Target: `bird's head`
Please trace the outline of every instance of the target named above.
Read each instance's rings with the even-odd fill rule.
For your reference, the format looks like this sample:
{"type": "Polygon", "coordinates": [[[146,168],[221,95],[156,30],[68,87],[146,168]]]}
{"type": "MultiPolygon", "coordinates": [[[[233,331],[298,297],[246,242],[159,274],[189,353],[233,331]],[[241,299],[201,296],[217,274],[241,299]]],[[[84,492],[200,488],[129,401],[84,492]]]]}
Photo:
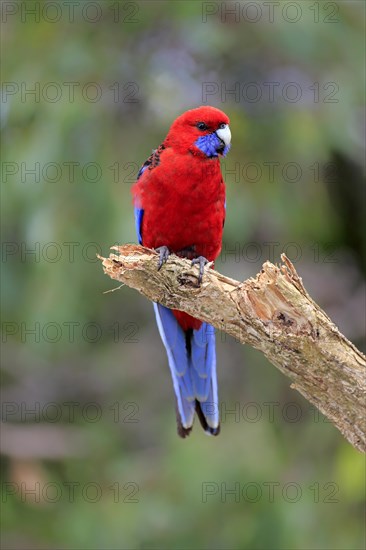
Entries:
{"type": "Polygon", "coordinates": [[[186,111],[175,120],[170,129],[166,139],[166,143],[174,147],[177,151],[186,152],[187,150],[196,155],[203,155],[210,158],[214,158],[220,155],[225,156],[228,152],[230,148],[231,136],[229,125],[229,119],[225,113],[218,109],[210,106],[203,106],[198,108],[186,111]]]}

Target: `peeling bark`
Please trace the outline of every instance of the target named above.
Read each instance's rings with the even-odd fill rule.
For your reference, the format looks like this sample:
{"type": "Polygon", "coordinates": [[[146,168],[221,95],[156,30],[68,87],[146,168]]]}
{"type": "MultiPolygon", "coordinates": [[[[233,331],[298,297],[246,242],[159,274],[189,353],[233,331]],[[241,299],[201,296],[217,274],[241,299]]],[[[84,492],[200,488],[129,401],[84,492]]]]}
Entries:
{"type": "Polygon", "coordinates": [[[198,287],[198,267],[192,267],[190,261],[171,255],[161,270],[157,272],[157,254],[151,250],[135,244],[112,248],[119,254],[111,254],[109,258],[101,258],[105,274],[137,290],[151,300],[172,308],[184,311],[212,325],[260,351],[293,382],[291,387],[298,391],[332,421],[350,443],[360,451],[366,452],[365,398],[366,392],[366,357],[350,342],[344,337],[325,313],[310,297],[290,260],[283,254],[281,267],[267,261],[258,275],[243,282],[230,279],[211,269],[206,269],[202,285],[198,287]]]}

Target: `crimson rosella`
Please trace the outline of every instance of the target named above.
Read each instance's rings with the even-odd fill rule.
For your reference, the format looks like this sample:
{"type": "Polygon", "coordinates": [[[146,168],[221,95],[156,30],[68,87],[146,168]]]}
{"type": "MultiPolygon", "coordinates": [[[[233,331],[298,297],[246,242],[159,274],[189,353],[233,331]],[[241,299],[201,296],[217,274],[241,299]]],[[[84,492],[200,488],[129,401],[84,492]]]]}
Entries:
{"type": "MultiPolygon", "coordinates": [[[[139,243],[159,251],[158,270],[167,260],[170,253],[190,259],[199,266],[199,283],[201,282],[205,265],[216,259],[221,250],[222,234],[225,217],[225,184],[221,174],[219,156],[225,156],[230,148],[231,135],[228,117],[221,111],[209,105],[186,111],[174,121],[164,141],[151,155],[139,171],[137,180],[132,189],[134,199],[136,228],[139,243]]],[[[168,309],[160,304],[154,303],[155,315],[159,331],[167,353],[176,398],[178,433],[183,439],[190,433],[196,413],[206,433],[217,436],[220,430],[216,370],[215,334],[212,326],[180,311],[168,309]]]]}

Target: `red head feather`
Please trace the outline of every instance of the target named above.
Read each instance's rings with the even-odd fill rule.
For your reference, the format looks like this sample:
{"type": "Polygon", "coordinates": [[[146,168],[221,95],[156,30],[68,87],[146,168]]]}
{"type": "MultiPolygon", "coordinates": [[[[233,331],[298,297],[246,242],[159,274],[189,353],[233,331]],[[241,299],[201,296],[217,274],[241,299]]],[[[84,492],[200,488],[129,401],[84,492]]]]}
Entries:
{"type": "MultiPolygon", "coordinates": [[[[196,140],[205,135],[213,133],[223,124],[229,124],[230,121],[227,115],[219,109],[209,106],[201,106],[201,107],[187,111],[178,117],[173,123],[164,142],[167,146],[171,146],[178,152],[185,152],[191,149],[196,140]],[[201,131],[197,126],[200,122],[204,123],[207,129],[201,131]]],[[[202,154],[199,149],[195,147],[195,154],[202,154]]]]}

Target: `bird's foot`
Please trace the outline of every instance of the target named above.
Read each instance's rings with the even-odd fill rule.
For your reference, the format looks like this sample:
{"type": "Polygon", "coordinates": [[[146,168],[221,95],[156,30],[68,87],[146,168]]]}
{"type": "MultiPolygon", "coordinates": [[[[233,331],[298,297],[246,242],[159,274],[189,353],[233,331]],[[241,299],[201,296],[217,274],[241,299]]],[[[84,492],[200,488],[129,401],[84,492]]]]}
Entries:
{"type": "Polygon", "coordinates": [[[203,277],[204,271],[204,267],[209,263],[211,263],[205,257],[201,256],[198,257],[193,259],[191,263],[191,265],[199,265],[199,273],[198,282],[199,286],[201,285],[203,277]]]}
{"type": "Polygon", "coordinates": [[[170,254],[170,251],[167,246],[162,246],[155,249],[159,254],[158,268],[158,272],[159,271],[164,263],[166,263],[170,254]]]}

